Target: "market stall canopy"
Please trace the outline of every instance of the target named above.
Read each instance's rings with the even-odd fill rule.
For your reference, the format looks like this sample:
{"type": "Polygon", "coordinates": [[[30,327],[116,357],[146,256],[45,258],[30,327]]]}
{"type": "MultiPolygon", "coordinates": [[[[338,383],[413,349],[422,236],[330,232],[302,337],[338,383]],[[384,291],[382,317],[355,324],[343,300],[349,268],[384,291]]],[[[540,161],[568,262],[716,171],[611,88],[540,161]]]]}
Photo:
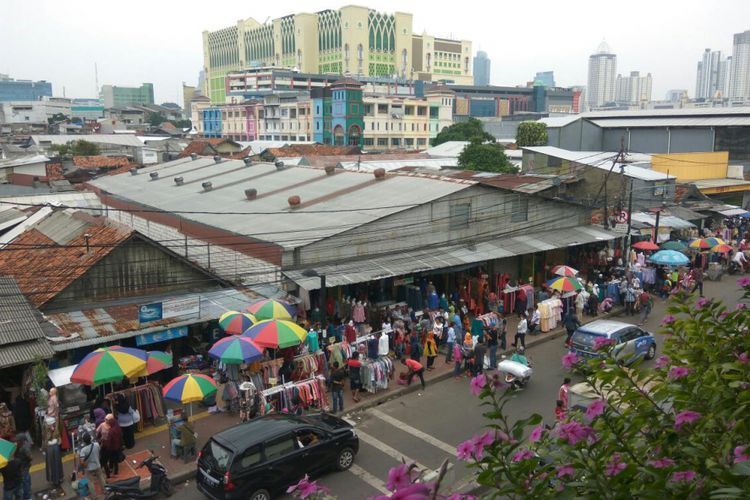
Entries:
{"type": "Polygon", "coordinates": [[[271,299],[265,299],[254,303],[247,307],[246,311],[256,318],[261,321],[274,319],[285,320],[291,320],[292,316],[287,305],[282,302],[271,299]]]}
{"type": "MultiPolygon", "coordinates": [[[[659,219],[659,226],[674,229],[689,229],[697,227],[693,223],[675,216],[663,215],[659,219]]],[[[652,227],[656,227],[656,216],[653,214],[642,212],[636,212],[631,215],[631,220],[647,224],[652,227]]]]}
{"type": "Polygon", "coordinates": [[[582,285],[577,279],[568,277],[558,277],[547,281],[547,286],[551,289],[556,290],[560,292],[571,292],[576,291],[582,289],[582,285]]]}
{"type": "Polygon", "coordinates": [[[687,256],[677,251],[671,250],[661,250],[648,257],[650,261],[657,264],[671,266],[680,266],[688,264],[689,260],[687,256]]]}
{"type": "Polygon", "coordinates": [[[8,441],[4,439],[0,439],[0,469],[6,467],[14,452],[16,448],[16,444],[12,442],[8,441]]]}
{"type": "Polygon", "coordinates": [[[707,250],[715,246],[705,239],[701,238],[696,238],[689,243],[689,247],[694,249],[707,250]]]}
{"type": "Polygon", "coordinates": [[[55,387],[59,387],[71,384],[71,376],[78,365],[71,365],[65,367],[49,370],[47,375],[55,387]]]}
{"type": "Polygon", "coordinates": [[[252,338],[257,345],[267,348],[284,348],[296,346],[300,344],[306,339],[307,331],[292,321],[280,320],[267,320],[258,323],[252,327],[243,335],[252,338]]]}
{"type": "Polygon", "coordinates": [[[117,382],[125,378],[130,378],[143,371],[146,367],[147,353],[142,350],[115,346],[104,348],[100,348],[88,354],[77,366],[70,377],[72,382],[90,386],[95,386],[111,382],[117,382]]]}
{"type": "Polygon", "coordinates": [[[640,241],[632,245],[633,247],[634,248],[642,250],[651,251],[659,250],[661,248],[660,247],[651,241],[646,240],[648,241],[640,241]]]}
{"type": "Polygon", "coordinates": [[[687,245],[679,241],[672,240],[666,242],[661,245],[661,250],[672,250],[676,251],[683,252],[687,250],[687,245]]]}
{"type": "Polygon", "coordinates": [[[558,265],[552,268],[552,273],[558,276],[574,277],[578,274],[578,270],[575,269],[569,266],[563,265],[558,265]]]}
{"type": "Polygon", "coordinates": [[[238,364],[249,363],[263,358],[263,348],[256,344],[250,337],[244,336],[234,336],[221,339],[214,344],[209,351],[209,355],[213,358],[225,364],[238,364]]]}
{"type": "Polygon", "coordinates": [[[239,312],[240,311],[228,311],[221,315],[218,322],[223,331],[226,333],[234,335],[239,335],[243,333],[254,324],[258,321],[252,314],[239,312]]]}
{"type": "Polygon", "coordinates": [[[217,392],[217,386],[214,380],[206,375],[198,374],[187,374],[175,378],[165,385],[162,391],[164,398],[173,401],[184,404],[203,400],[207,397],[217,392]]]}

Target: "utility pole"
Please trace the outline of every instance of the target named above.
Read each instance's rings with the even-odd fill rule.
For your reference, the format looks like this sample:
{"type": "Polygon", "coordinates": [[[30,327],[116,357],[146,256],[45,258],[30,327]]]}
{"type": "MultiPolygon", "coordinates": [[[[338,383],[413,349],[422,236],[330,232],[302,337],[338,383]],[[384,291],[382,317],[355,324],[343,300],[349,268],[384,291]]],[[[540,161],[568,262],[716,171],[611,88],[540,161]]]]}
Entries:
{"type": "Polygon", "coordinates": [[[653,243],[658,244],[658,235],[660,218],[661,208],[659,208],[656,213],[656,218],[655,223],[654,234],[653,243]]]}
{"type": "Polygon", "coordinates": [[[594,200],[592,204],[595,207],[598,202],[599,196],[602,192],[602,189],[604,192],[604,225],[605,229],[609,228],[608,213],[607,180],[608,182],[609,177],[621,156],[624,154],[622,148],[615,157],[611,166],[609,170],[605,176],[601,187],[594,200]]]}
{"type": "Polygon", "coordinates": [[[623,256],[625,253],[632,240],[631,235],[632,206],[633,196],[633,181],[631,178],[630,183],[630,189],[628,199],[628,207],[627,212],[628,216],[627,227],[627,232],[624,241],[623,256]]]}

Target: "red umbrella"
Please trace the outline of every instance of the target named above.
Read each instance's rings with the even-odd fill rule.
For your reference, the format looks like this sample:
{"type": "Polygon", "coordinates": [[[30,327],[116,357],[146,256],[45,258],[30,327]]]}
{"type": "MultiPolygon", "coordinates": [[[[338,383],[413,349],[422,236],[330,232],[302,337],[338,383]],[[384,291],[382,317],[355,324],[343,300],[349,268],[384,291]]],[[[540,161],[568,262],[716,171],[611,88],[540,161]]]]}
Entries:
{"type": "Polygon", "coordinates": [[[640,241],[632,245],[632,247],[637,249],[651,251],[655,251],[660,249],[660,247],[656,244],[651,241],[646,240],[648,241],[640,241]]]}

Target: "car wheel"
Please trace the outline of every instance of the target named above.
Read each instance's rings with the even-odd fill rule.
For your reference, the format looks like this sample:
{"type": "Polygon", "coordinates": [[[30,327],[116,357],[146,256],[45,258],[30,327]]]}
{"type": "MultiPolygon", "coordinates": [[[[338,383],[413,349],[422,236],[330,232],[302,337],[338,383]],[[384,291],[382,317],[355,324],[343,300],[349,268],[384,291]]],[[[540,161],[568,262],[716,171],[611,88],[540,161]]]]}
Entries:
{"type": "Polygon", "coordinates": [[[336,462],[336,466],[337,470],[342,471],[348,470],[354,462],[354,458],[355,454],[351,448],[347,447],[340,451],[336,462]]]}
{"type": "Polygon", "coordinates": [[[271,500],[271,496],[268,490],[263,489],[259,489],[252,493],[253,494],[248,497],[250,500],[271,500]]]}
{"type": "Polygon", "coordinates": [[[645,360],[650,360],[654,358],[656,354],[656,348],[655,344],[651,344],[645,356],[645,360]]]}

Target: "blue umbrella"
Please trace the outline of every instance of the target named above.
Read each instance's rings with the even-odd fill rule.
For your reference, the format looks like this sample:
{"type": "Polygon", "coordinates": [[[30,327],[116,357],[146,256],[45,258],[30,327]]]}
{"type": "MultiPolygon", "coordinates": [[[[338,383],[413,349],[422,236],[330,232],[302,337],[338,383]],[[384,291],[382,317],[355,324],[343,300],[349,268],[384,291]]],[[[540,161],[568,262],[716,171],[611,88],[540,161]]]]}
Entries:
{"type": "Polygon", "coordinates": [[[653,254],[649,259],[652,262],[656,264],[671,266],[679,266],[689,264],[689,258],[682,253],[674,250],[662,250],[653,254]]]}

